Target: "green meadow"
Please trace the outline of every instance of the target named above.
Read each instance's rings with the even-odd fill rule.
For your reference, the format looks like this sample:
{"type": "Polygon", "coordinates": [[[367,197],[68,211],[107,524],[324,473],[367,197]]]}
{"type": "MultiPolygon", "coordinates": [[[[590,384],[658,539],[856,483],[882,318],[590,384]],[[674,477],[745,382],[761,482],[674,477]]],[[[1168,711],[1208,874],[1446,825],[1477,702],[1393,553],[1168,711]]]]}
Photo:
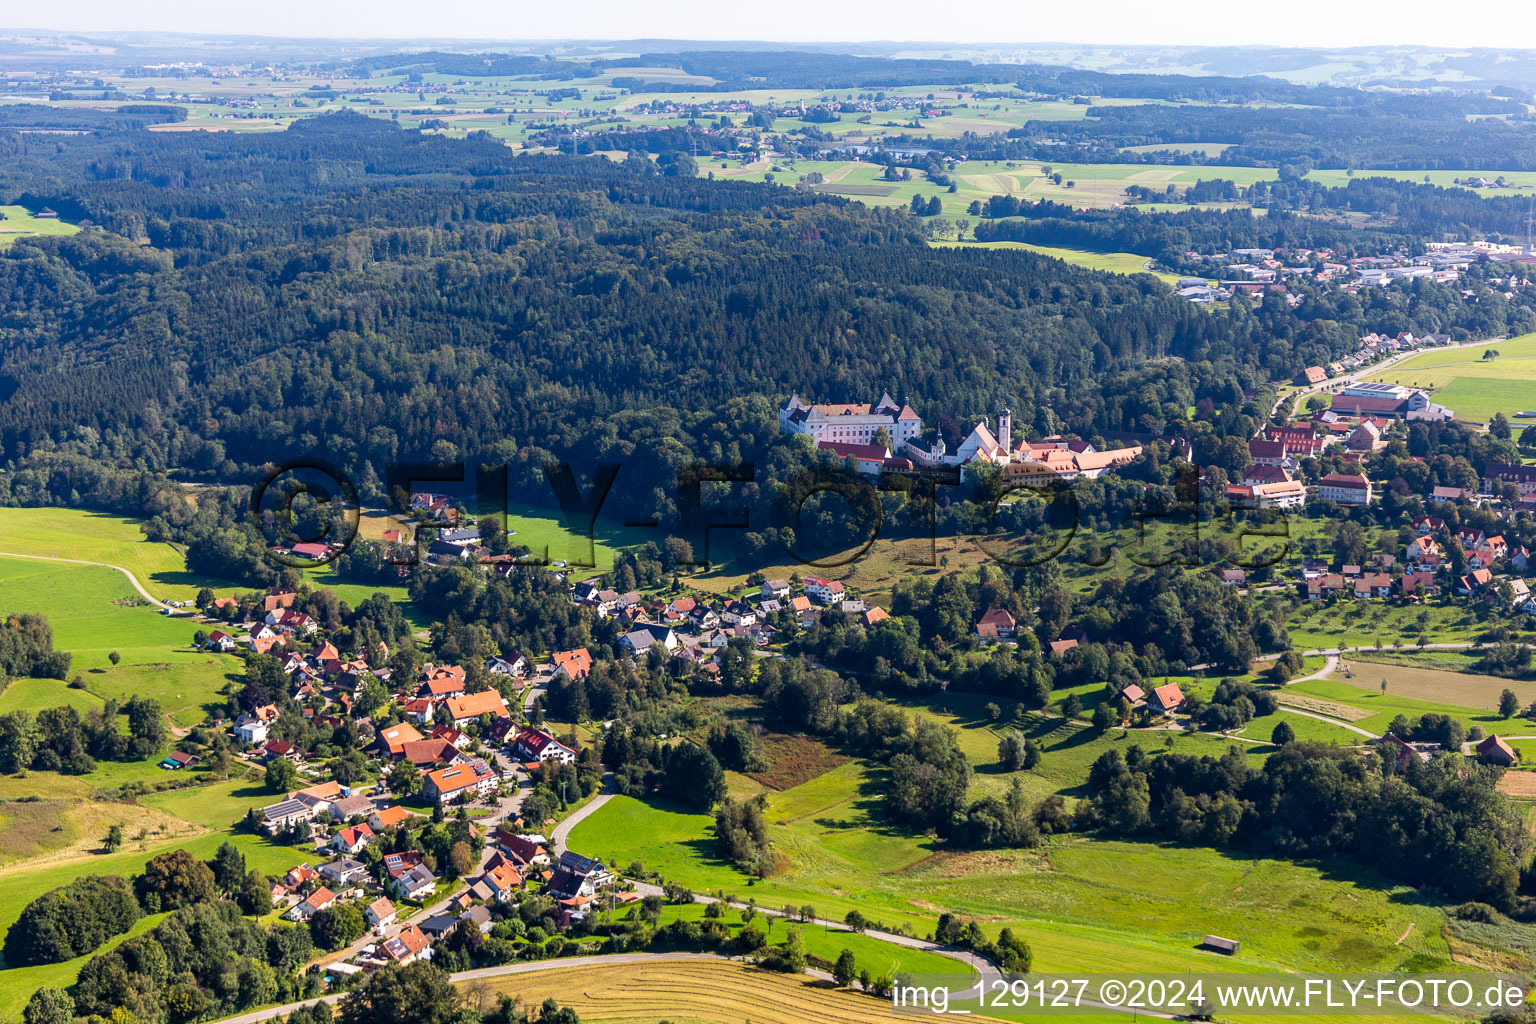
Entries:
{"type": "Polygon", "coordinates": [[[241,663],[236,657],[195,649],[191,642],[198,625],[188,618],[164,616],[141,600],[121,573],[105,567],[0,558],[0,614],[31,612],[46,616],[53,630],[55,647],[71,651],[70,678],[79,678],[84,686],[74,687],[61,680],[18,680],[0,694],[0,712],[68,704],[84,710],[110,698],[123,702],[137,694],[160,700],[173,726],[190,727],[203,719],[241,663]]]}
{"type": "Polygon", "coordinates": [[[1121,252],[1105,253],[1070,248],[1043,246],[1019,242],[959,242],[944,240],[933,240],[929,244],[938,247],[966,249],[1019,249],[1058,259],[1070,264],[1093,270],[1122,274],[1150,273],[1166,283],[1172,284],[1181,279],[1178,275],[1154,272],[1148,269],[1149,259],[1138,254],[1121,252]]]}
{"type": "Polygon", "coordinates": [[[1396,365],[1374,378],[1384,382],[1431,389],[1435,401],[1450,408],[1459,419],[1485,423],[1501,411],[1513,421],[1519,412],[1536,412],[1536,335],[1526,335],[1504,341],[1495,341],[1473,348],[1426,352],[1396,365]],[[1496,353],[1495,358],[1483,359],[1484,353],[1496,353]]]}
{"type": "Polygon", "coordinates": [[[190,600],[202,586],[209,586],[222,594],[236,590],[227,582],[187,572],[182,552],[170,544],[146,540],[137,519],[107,513],[54,507],[32,508],[0,507],[0,555],[23,555],[106,563],[127,569],[152,595],[163,600],[190,600]]]}
{"type": "Polygon", "coordinates": [[[81,228],[54,218],[38,219],[24,207],[17,205],[0,205],[0,247],[7,246],[17,239],[30,236],[67,236],[78,232],[81,228]]]}
{"type": "Polygon", "coordinates": [[[1350,180],[1379,177],[1418,183],[1428,183],[1444,187],[1454,187],[1457,178],[1484,177],[1491,181],[1503,177],[1508,187],[1481,188],[1473,190],[1479,195],[1492,197],[1501,196],[1529,195],[1536,186],[1536,172],[1528,171],[1403,170],[1371,169],[1358,169],[1351,172],[1340,169],[1315,169],[1308,172],[1307,177],[1329,187],[1344,187],[1350,180]]]}

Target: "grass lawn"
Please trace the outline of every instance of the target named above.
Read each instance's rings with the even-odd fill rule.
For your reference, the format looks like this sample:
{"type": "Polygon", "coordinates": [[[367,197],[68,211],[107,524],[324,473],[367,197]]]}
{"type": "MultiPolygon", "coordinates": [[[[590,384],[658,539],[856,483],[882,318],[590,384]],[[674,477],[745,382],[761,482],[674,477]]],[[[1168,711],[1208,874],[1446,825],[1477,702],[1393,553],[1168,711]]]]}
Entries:
{"type": "Polygon", "coordinates": [[[1365,741],[1365,737],[1344,728],[1306,716],[1295,714],[1282,708],[1274,714],[1254,719],[1243,729],[1233,735],[1264,741],[1267,745],[1275,727],[1283,720],[1289,724],[1297,740],[1339,744],[1347,746],[1355,746],[1365,741]]]}
{"type": "Polygon", "coordinates": [[[30,236],[65,236],[75,234],[81,229],[77,226],[55,218],[39,219],[35,217],[24,207],[17,205],[0,205],[0,214],[4,215],[0,222],[0,247],[7,246],[18,238],[30,236]]]}

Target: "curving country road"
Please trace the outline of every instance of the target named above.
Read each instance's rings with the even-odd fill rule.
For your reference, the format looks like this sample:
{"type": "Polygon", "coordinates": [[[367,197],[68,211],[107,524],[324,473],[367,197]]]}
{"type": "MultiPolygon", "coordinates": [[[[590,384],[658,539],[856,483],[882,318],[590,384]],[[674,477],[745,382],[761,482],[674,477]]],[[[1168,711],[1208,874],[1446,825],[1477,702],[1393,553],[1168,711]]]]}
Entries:
{"type": "Polygon", "coordinates": [[[550,835],[551,850],[557,856],[566,851],[566,839],[573,828],[602,807],[616,794],[612,772],[606,772],[603,777],[600,792],[587,803],[558,824],[550,835]]]}
{"type": "Polygon", "coordinates": [[[124,575],[142,597],[159,607],[175,611],[169,604],[151,595],[131,571],[121,566],[109,563],[51,556],[43,556],[5,552],[0,552],[0,557],[45,561],[103,567],[115,570],[124,575]]]}

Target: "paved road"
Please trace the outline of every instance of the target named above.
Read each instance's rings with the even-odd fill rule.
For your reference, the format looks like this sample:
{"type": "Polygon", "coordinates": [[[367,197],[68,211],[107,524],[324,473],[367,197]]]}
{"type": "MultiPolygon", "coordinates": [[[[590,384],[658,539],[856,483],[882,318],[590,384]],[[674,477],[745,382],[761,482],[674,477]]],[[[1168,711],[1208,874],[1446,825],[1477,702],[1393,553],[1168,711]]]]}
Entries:
{"type": "Polygon", "coordinates": [[[140,595],[158,607],[164,608],[174,612],[178,610],[150,594],[133,573],[124,567],[109,563],[57,557],[0,552],[0,557],[26,559],[104,567],[118,571],[126,577],[140,595]]]}
{"type": "Polygon", "coordinates": [[[600,792],[587,803],[557,825],[550,836],[552,852],[557,856],[566,851],[566,839],[573,828],[603,806],[616,794],[612,773],[605,773],[600,792]]]}
{"type": "Polygon", "coordinates": [[[1340,719],[1317,713],[1307,711],[1288,705],[1281,705],[1282,709],[1288,713],[1324,722],[1347,730],[1373,740],[1380,738],[1378,734],[1340,719]]]}

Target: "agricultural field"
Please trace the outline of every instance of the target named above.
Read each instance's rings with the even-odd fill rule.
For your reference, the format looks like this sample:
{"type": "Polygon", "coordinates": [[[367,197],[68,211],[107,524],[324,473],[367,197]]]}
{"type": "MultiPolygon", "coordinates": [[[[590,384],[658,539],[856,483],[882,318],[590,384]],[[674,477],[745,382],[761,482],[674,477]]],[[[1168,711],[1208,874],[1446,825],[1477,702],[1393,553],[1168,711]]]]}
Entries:
{"type": "MultiPolygon", "coordinates": [[[[1274,169],[1206,166],[1199,167],[1146,164],[1044,164],[1025,161],[974,161],[960,164],[953,173],[955,192],[929,181],[923,172],[912,172],[910,179],[886,180],[883,166],[868,162],[800,161],[782,158],[776,162],[781,171],[766,171],[778,183],[791,184],[815,170],[826,179],[814,189],[843,196],[871,205],[908,206],[915,195],[940,198],[944,217],[967,217],[971,202],[997,195],[1013,195],[1030,200],[1044,199],[1080,207],[1109,207],[1128,201],[1127,186],[1136,185],[1161,191],[1171,186],[1179,192],[1201,180],[1230,180],[1243,187],[1276,177],[1274,169]],[[1063,176],[1060,185],[1053,180],[1056,174],[1063,176]]],[[[740,176],[721,168],[722,176],[740,176]]]]}
{"type": "MultiPolygon", "coordinates": [[[[1354,677],[1345,681],[1368,691],[1379,692],[1381,679],[1387,680],[1387,693],[1393,695],[1434,702],[1465,706],[1492,711],[1497,708],[1501,693],[1507,689],[1513,691],[1525,707],[1536,701],[1536,682],[1508,679],[1438,668],[1377,663],[1357,657],[1349,664],[1354,677]]],[[[1335,672],[1333,679],[1342,679],[1342,673],[1335,672]]]]}
{"type": "Polygon", "coordinates": [[[1340,169],[1313,169],[1306,174],[1309,179],[1329,187],[1344,187],[1350,180],[1378,177],[1417,183],[1427,182],[1442,187],[1457,187],[1453,184],[1457,178],[1484,177],[1490,180],[1505,179],[1507,187],[1475,188],[1476,194],[1489,197],[1528,195],[1536,188],[1536,172],[1524,171],[1409,170],[1358,169],[1351,172],[1340,169]]]}
{"type": "Polygon", "coordinates": [[[17,205],[0,205],[0,238],[0,247],[8,246],[18,238],[37,236],[67,236],[80,231],[79,227],[55,218],[37,218],[24,207],[17,205]]]}
{"type": "Polygon", "coordinates": [[[1509,341],[1491,342],[1480,348],[1425,353],[1394,366],[1373,378],[1388,383],[1431,389],[1435,401],[1450,408],[1459,419],[1487,424],[1500,411],[1513,421],[1536,422],[1536,335],[1526,335],[1509,341]],[[1497,353],[1496,358],[1482,359],[1484,353],[1497,353]],[[1532,413],[1521,418],[1520,413],[1532,413]]]}
{"type": "Polygon", "coordinates": [[[604,1024],[655,1024],[664,1020],[679,1024],[856,1024],[901,1020],[884,1001],[846,991],[838,991],[810,977],[776,974],[737,963],[701,958],[652,961],[638,964],[595,965],[574,963],[568,968],[511,975],[460,984],[471,997],[480,985],[492,993],[513,995],[522,1005],[533,1006],[550,997],[575,1010],[583,1020],[604,1024]]]}

